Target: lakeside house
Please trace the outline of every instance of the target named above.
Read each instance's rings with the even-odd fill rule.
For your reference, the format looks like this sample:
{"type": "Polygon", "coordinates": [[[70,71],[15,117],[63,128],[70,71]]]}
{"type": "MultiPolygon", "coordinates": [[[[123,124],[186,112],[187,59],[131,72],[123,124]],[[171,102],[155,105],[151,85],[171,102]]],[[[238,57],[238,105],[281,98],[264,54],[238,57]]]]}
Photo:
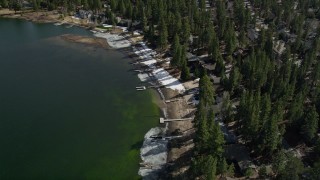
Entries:
{"type": "Polygon", "coordinates": [[[251,28],[247,30],[247,32],[248,38],[251,39],[249,40],[253,42],[258,39],[259,35],[259,34],[256,30],[256,29],[251,28]]]}
{"type": "Polygon", "coordinates": [[[34,5],[29,2],[25,0],[23,2],[22,0],[21,6],[22,4],[22,8],[32,8],[33,6],[34,5]]]}
{"type": "Polygon", "coordinates": [[[284,41],[282,40],[277,40],[279,41],[275,41],[273,44],[273,49],[275,53],[279,56],[281,56],[286,49],[285,45],[286,45],[284,41]]]}
{"type": "MultiPolygon", "coordinates": [[[[258,170],[257,169],[256,165],[254,165],[249,155],[249,151],[247,147],[241,144],[231,144],[225,146],[225,155],[227,159],[235,163],[237,169],[243,174],[250,168],[254,170],[258,170]]],[[[257,171],[253,171],[255,172],[253,176],[257,174],[257,171]]]]}
{"type": "Polygon", "coordinates": [[[83,19],[90,19],[92,17],[93,13],[92,11],[80,10],[79,10],[77,14],[75,16],[80,18],[83,19]]]}

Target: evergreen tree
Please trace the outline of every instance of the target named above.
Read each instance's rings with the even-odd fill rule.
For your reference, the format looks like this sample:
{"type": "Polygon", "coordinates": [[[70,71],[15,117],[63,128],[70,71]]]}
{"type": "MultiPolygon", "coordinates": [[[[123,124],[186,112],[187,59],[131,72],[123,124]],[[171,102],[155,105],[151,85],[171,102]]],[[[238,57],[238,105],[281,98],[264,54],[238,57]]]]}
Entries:
{"type": "Polygon", "coordinates": [[[188,19],[186,18],[183,19],[182,28],[182,42],[186,44],[190,41],[189,40],[191,33],[190,23],[188,19]]]}
{"type": "Polygon", "coordinates": [[[182,65],[181,70],[181,79],[184,81],[186,81],[190,79],[190,73],[188,65],[187,67],[186,51],[186,47],[184,44],[181,49],[181,55],[180,64],[182,65]]]}
{"type": "Polygon", "coordinates": [[[199,84],[200,92],[200,102],[202,102],[204,106],[212,106],[214,104],[214,100],[215,92],[212,84],[208,76],[206,75],[204,75],[200,80],[199,84]]]}
{"type": "Polygon", "coordinates": [[[231,164],[230,164],[227,171],[227,175],[230,177],[233,177],[235,172],[235,167],[233,163],[231,164]]]}
{"type": "Polygon", "coordinates": [[[142,21],[143,31],[144,33],[147,32],[147,28],[148,22],[145,12],[145,11],[143,8],[142,15],[142,21]]]}
{"type": "Polygon", "coordinates": [[[220,49],[218,48],[220,48],[218,39],[214,31],[212,31],[212,37],[209,43],[208,52],[210,58],[212,62],[216,62],[219,58],[222,58],[220,53],[220,49]]]}
{"type": "Polygon", "coordinates": [[[284,150],[280,150],[277,154],[276,153],[272,160],[272,166],[273,170],[276,174],[280,174],[284,172],[282,171],[285,171],[286,161],[286,156],[284,150]]]}
{"type": "Polygon", "coordinates": [[[15,13],[18,11],[19,11],[23,8],[22,7],[21,3],[17,1],[13,1],[12,4],[12,8],[14,9],[15,13]]]}
{"type": "Polygon", "coordinates": [[[280,173],[277,177],[280,179],[287,180],[298,180],[300,179],[300,175],[304,172],[304,166],[300,159],[296,157],[292,156],[294,155],[289,155],[289,156],[285,164],[285,170],[280,173]]]}
{"type": "Polygon", "coordinates": [[[315,180],[320,179],[320,164],[319,160],[318,160],[309,171],[310,177],[310,179],[314,179],[315,180]]]}
{"type": "Polygon", "coordinates": [[[8,0],[1,0],[0,3],[0,4],[2,8],[6,8],[10,5],[9,4],[8,0]]]}
{"type": "Polygon", "coordinates": [[[216,178],[216,170],[217,162],[216,158],[212,157],[214,156],[209,155],[207,161],[205,169],[206,167],[206,174],[205,172],[206,178],[208,180],[215,180],[216,178]]]}
{"type": "Polygon", "coordinates": [[[171,65],[173,66],[177,66],[177,67],[181,66],[180,62],[181,62],[180,58],[181,60],[182,49],[180,43],[179,36],[176,34],[174,38],[173,51],[173,57],[171,61],[171,65]]]}
{"type": "Polygon", "coordinates": [[[225,142],[224,137],[219,125],[215,120],[214,118],[215,118],[214,114],[212,110],[210,110],[207,120],[208,122],[208,127],[210,136],[209,139],[210,149],[209,147],[209,152],[217,157],[221,157],[223,152],[223,145],[225,142]]]}
{"type": "Polygon", "coordinates": [[[102,9],[102,5],[101,0],[93,0],[93,9],[97,12],[98,12],[102,9]]]}
{"type": "MultiPolygon", "coordinates": [[[[90,9],[89,8],[88,0],[81,0],[81,3],[84,9],[86,10],[90,9]]],[[[111,0],[113,1],[115,0],[111,0]]]]}
{"type": "Polygon", "coordinates": [[[200,102],[198,106],[198,111],[196,112],[195,119],[195,123],[197,131],[195,141],[195,147],[198,153],[204,153],[202,152],[208,149],[210,134],[208,126],[207,117],[207,112],[206,107],[205,107],[203,102],[200,102]]]}
{"type": "MultiPolygon", "coordinates": [[[[111,10],[115,11],[117,8],[117,0],[110,0],[110,4],[111,10]]],[[[85,1],[87,0],[83,0],[85,1]]],[[[82,4],[84,4],[83,2],[82,4]]]]}
{"type": "Polygon", "coordinates": [[[277,119],[276,114],[272,114],[271,117],[271,118],[267,123],[265,128],[263,132],[263,136],[262,145],[263,143],[266,151],[267,152],[271,154],[277,147],[280,141],[278,125],[277,124],[277,119]]]}
{"type": "Polygon", "coordinates": [[[33,0],[32,2],[33,6],[33,10],[38,11],[39,7],[38,1],[37,0],[33,0]]]}
{"type": "Polygon", "coordinates": [[[166,24],[164,20],[162,19],[159,30],[158,47],[162,50],[164,50],[167,46],[168,40],[167,42],[168,36],[168,32],[166,24]]]}
{"type": "Polygon", "coordinates": [[[225,70],[225,66],[223,62],[223,60],[221,56],[218,56],[218,58],[216,64],[215,69],[214,71],[216,75],[221,77],[222,75],[223,72],[224,74],[225,70]]]}
{"type": "Polygon", "coordinates": [[[234,67],[230,74],[229,87],[230,92],[233,93],[235,89],[237,89],[240,84],[241,78],[241,74],[238,67],[234,67]]]}
{"type": "Polygon", "coordinates": [[[175,15],[174,23],[173,32],[175,34],[180,34],[182,27],[182,22],[180,13],[176,12],[175,15]]]}
{"type": "Polygon", "coordinates": [[[186,81],[190,79],[190,72],[189,67],[185,64],[187,63],[183,63],[182,69],[181,72],[181,79],[182,81],[186,81]]]}
{"type": "Polygon", "coordinates": [[[318,131],[318,126],[319,116],[316,110],[315,106],[313,106],[306,114],[304,119],[304,123],[302,127],[302,132],[308,140],[312,140],[315,136],[317,131],[318,131]]]}
{"type": "Polygon", "coordinates": [[[123,17],[126,13],[126,8],[125,4],[123,0],[120,0],[118,3],[118,9],[120,12],[122,16],[123,14],[123,17]]]}
{"type": "Polygon", "coordinates": [[[266,178],[267,176],[267,169],[265,165],[262,165],[259,170],[259,177],[262,178],[266,178]]]}
{"type": "Polygon", "coordinates": [[[218,170],[218,174],[219,172],[223,178],[227,173],[228,171],[228,165],[225,158],[220,158],[220,160],[218,164],[218,168],[217,166],[218,170]]]}

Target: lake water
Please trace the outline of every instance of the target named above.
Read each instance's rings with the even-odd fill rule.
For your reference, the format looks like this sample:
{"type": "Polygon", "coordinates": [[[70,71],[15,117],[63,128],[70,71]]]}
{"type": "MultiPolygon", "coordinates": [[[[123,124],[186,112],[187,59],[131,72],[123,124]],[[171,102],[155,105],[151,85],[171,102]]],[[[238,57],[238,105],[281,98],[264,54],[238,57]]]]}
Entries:
{"type": "Polygon", "coordinates": [[[29,22],[16,20],[0,19],[0,179],[69,179],[139,179],[137,174],[140,160],[139,151],[145,133],[158,123],[159,110],[153,101],[151,91],[136,92],[135,87],[141,83],[130,69],[129,60],[126,55],[118,51],[95,48],[80,44],[66,42],[57,37],[63,34],[74,34],[92,36],[91,32],[80,28],[67,28],[50,24],[36,24],[29,22]]]}

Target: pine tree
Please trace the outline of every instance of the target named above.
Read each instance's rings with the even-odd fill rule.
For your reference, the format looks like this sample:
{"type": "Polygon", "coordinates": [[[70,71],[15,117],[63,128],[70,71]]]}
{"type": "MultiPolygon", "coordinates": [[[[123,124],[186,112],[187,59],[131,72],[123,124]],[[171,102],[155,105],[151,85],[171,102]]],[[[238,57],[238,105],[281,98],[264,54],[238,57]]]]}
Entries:
{"type": "Polygon", "coordinates": [[[142,20],[143,32],[146,33],[147,32],[147,28],[148,22],[145,12],[145,11],[143,8],[142,15],[142,20]]]}
{"type": "Polygon", "coordinates": [[[126,17],[129,19],[132,19],[133,15],[133,7],[131,3],[128,3],[127,8],[125,9],[127,9],[126,13],[126,17]]]}
{"type": "Polygon", "coordinates": [[[207,118],[208,124],[208,130],[210,134],[209,141],[210,146],[209,151],[211,154],[216,156],[217,157],[221,157],[223,152],[223,146],[225,142],[223,133],[222,132],[219,123],[215,121],[215,116],[212,110],[209,110],[209,113],[207,118]]]}
{"type": "Polygon", "coordinates": [[[164,20],[162,18],[159,30],[158,46],[158,47],[163,50],[167,47],[168,41],[167,42],[168,36],[168,32],[166,24],[164,20]]]}
{"type": "Polygon", "coordinates": [[[186,44],[190,41],[189,40],[191,33],[190,23],[188,19],[186,18],[183,19],[182,28],[182,42],[186,44]]]}
{"type": "MultiPolygon", "coordinates": [[[[110,4],[111,10],[115,11],[117,8],[117,0],[110,0],[110,4]]],[[[87,1],[85,0],[84,0],[82,1],[87,1]]],[[[83,3],[82,3],[83,5],[85,4],[83,3]]]]}
{"type": "Polygon", "coordinates": [[[123,0],[120,0],[118,3],[118,9],[122,16],[124,16],[126,13],[126,8],[125,4],[123,0]]]}
{"type": "Polygon", "coordinates": [[[210,57],[212,63],[213,61],[213,63],[217,61],[220,57],[221,56],[219,48],[220,48],[218,39],[213,29],[212,37],[209,43],[208,52],[208,53],[210,57]]]}
{"type": "Polygon", "coordinates": [[[229,89],[231,93],[234,93],[234,90],[236,90],[240,84],[241,79],[241,75],[238,67],[234,67],[230,74],[229,87],[229,89]]]}
{"type": "Polygon", "coordinates": [[[206,75],[204,75],[200,80],[199,84],[200,92],[200,103],[201,101],[204,105],[205,106],[211,106],[213,105],[215,101],[214,99],[215,93],[214,88],[208,76],[206,75]]]}
{"type": "Polygon", "coordinates": [[[1,2],[0,0],[0,4],[3,8],[7,8],[9,5],[9,4],[8,0],[2,0],[1,2]]]}
{"type": "Polygon", "coordinates": [[[102,9],[102,5],[101,0],[93,0],[93,9],[98,12],[102,9]]]}
{"type": "Polygon", "coordinates": [[[266,152],[270,153],[271,154],[277,147],[280,141],[278,125],[277,124],[277,119],[276,114],[272,114],[271,118],[267,123],[265,128],[263,132],[263,137],[262,144],[264,144],[266,152]]]}
{"type": "Polygon", "coordinates": [[[262,165],[259,170],[259,177],[262,178],[266,178],[267,176],[267,169],[265,165],[262,165]]]}
{"type": "Polygon", "coordinates": [[[218,164],[218,171],[221,175],[223,178],[225,176],[228,170],[228,165],[225,158],[220,158],[220,160],[218,164]]]}
{"type": "Polygon", "coordinates": [[[182,81],[186,81],[190,79],[190,72],[189,67],[185,64],[187,63],[183,63],[182,69],[181,72],[181,79],[182,81]]]}
{"type": "Polygon", "coordinates": [[[184,64],[183,63],[182,59],[183,49],[181,48],[184,48],[180,45],[176,51],[172,60],[174,62],[172,62],[174,66],[178,67],[180,69],[182,68],[184,64]]]}
{"type": "Polygon", "coordinates": [[[261,116],[260,114],[261,122],[261,126],[264,127],[266,123],[269,119],[271,110],[271,102],[270,95],[268,94],[264,94],[262,98],[261,109],[261,116]]]}
{"type": "Polygon", "coordinates": [[[207,159],[206,168],[205,166],[206,171],[205,176],[206,174],[206,179],[209,180],[215,180],[216,178],[216,174],[217,162],[216,158],[215,158],[211,155],[209,155],[207,159]]]}
{"type": "Polygon", "coordinates": [[[198,153],[203,153],[203,151],[207,150],[209,144],[208,143],[210,137],[207,120],[207,111],[205,107],[203,102],[200,102],[198,106],[198,111],[196,112],[195,119],[195,124],[197,132],[196,134],[195,143],[195,147],[198,153]]]}
{"type": "Polygon", "coordinates": [[[33,6],[33,10],[38,11],[39,7],[37,0],[33,0],[32,2],[33,6]]]}
{"type": "Polygon", "coordinates": [[[224,37],[225,30],[226,26],[226,10],[224,1],[217,1],[217,19],[219,30],[219,36],[220,38],[224,37]]]}
{"type": "Polygon", "coordinates": [[[182,27],[182,22],[180,13],[176,12],[175,15],[174,23],[174,27],[173,30],[174,34],[180,34],[182,27]]]}
{"type": "Polygon", "coordinates": [[[313,107],[306,113],[304,120],[304,123],[302,127],[302,131],[301,131],[305,136],[308,140],[312,140],[315,136],[317,131],[318,131],[318,126],[319,116],[316,110],[315,106],[311,106],[313,107]]]}
{"type": "Polygon", "coordinates": [[[233,177],[235,172],[235,168],[233,163],[231,164],[230,164],[228,168],[227,173],[228,176],[233,177]]]}
{"type": "Polygon", "coordinates": [[[217,60],[214,72],[216,75],[221,77],[223,75],[221,74],[225,72],[225,67],[223,62],[223,58],[220,56],[222,55],[219,55],[217,60]]]}
{"type": "Polygon", "coordinates": [[[303,104],[304,98],[302,93],[298,93],[293,100],[292,104],[291,102],[289,108],[288,119],[290,123],[291,126],[295,127],[299,127],[301,123],[302,118],[304,114],[303,113],[303,104]]]}
{"type": "Polygon", "coordinates": [[[272,160],[272,168],[275,173],[278,174],[283,173],[281,172],[285,171],[286,160],[286,156],[284,150],[280,150],[280,151],[276,153],[272,160]]]}
{"type": "Polygon", "coordinates": [[[277,177],[280,179],[287,180],[298,180],[300,179],[300,175],[304,172],[304,166],[300,159],[296,157],[292,156],[294,155],[289,155],[285,164],[285,170],[280,173],[277,177]]]}
{"type": "Polygon", "coordinates": [[[311,179],[315,179],[313,180],[320,179],[320,161],[318,160],[319,161],[315,162],[311,170],[309,170],[310,178],[311,179]]]}
{"type": "Polygon", "coordinates": [[[186,47],[187,46],[183,45],[181,51],[181,56],[180,63],[182,64],[181,71],[181,79],[184,81],[186,81],[190,79],[190,71],[188,65],[187,67],[186,51],[186,47]]]}
{"type": "Polygon", "coordinates": [[[171,61],[171,65],[174,66],[180,66],[180,62],[182,50],[180,43],[179,36],[176,34],[174,38],[173,51],[173,57],[171,61]]]}
{"type": "MultiPolygon", "coordinates": [[[[81,3],[84,9],[86,10],[90,9],[89,8],[88,0],[81,0],[81,3]]],[[[113,0],[110,2],[115,1],[113,0]]]]}

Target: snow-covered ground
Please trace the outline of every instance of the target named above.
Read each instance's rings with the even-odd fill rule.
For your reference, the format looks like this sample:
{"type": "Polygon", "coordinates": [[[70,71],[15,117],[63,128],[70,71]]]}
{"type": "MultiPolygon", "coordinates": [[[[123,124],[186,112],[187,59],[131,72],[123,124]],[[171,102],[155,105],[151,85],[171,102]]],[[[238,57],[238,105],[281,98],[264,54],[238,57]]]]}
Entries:
{"type": "Polygon", "coordinates": [[[123,36],[117,34],[103,33],[98,32],[94,33],[94,36],[102,38],[105,38],[107,41],[110,47],[111,45],[111,47],[116,49],[130,47],[131,45],[130,41],[128,40],[123,36]]]}
{"type": "MultiPolygon", "coordinates": [[[[160,136],[165,135],[166,128],[156,127],[149,130],[145,136],[143,145],[140,151],[141,158],[143,163],[146,167],[140,167],[138,174],[142,176],[145,180],[154,179],[158,179],[158,176],[162,171],[165,166],[167,159],[167,149],[168,139],[158,139],[156,140],[149,136],[160,136]]],[[[144,42],[140,42],[138,47],[133,46],[133,51],[140,59],[140,63],[147,66],[152,70],[150,74],[157,79],[158,83],[165,86],[167,88],[181,92],[183,92],[186,90],[182,83],[176,78],[172,77],[165,69],[156,67],[157,60],[154,58],[157,54],[153,49],[148,48],[144,42]]],[[[149,74],[145,73],[139,73],[138,76],[141,81],[145,81],[149,78],[149,74]]],[[[159,93],[163,95],[160,89],[158,88],[159,93]]],[[[167,115],[166,109],[164,109],[164,114],[167,115]]]]}
{"type": "Polygon", "coordinates": [[[156,69],[152,72],[155,77],[159,82],[162,86],[163,85],[168,88],[179,91],[180,92],[184,92],[185,90],[185,88],[179,80],[171,76],[167,71],[162,68],[157,68],[159,69],[156,69]]]}
{"type": "Polygon", "coordinates": [[[166,163],[167,159],[167,146],[168,140],[157,139],[157,140],[149,137],[154,136],[160,136],[164,135],[165,129],[165,128],[156,127],[149,130],[145,135],[143,145],[140,151],[140,155],[142,160],[145,165],[145,167],[140,167],[138,174],[144,178],[142,179],[158,179],[158,172],[160,172],[166,163]]]}
{"type": "Polygon", "coordinates": [[[140,80],[140,81],[144,82],[148,80],[149,79],[149,75],[146,73],[140,73],[139,72],[138,77],[140,80]]]}
{"type": "Polygon", "coordinates": [[[141,61],[141,64],[146,65],[155,70],[152,71],[153,76],[157,79],[160,84],[165,86],[166,88],[170,88],[170,89],[179,91],[180,92],[184,92],[185,90],[185,88],[181,82],[176,78],[175,78],[168,73],[167,71],[162,68],[157,68],[156,66],[157,60],[153,58],[156,54],[157,53],[153,50],[147,47],[145,43],[143,42],[140,43],[141,47],[133,47],[133,50],[136,55],[138,55],[141,60],[145,60],[146,61],[141,61]]]}

